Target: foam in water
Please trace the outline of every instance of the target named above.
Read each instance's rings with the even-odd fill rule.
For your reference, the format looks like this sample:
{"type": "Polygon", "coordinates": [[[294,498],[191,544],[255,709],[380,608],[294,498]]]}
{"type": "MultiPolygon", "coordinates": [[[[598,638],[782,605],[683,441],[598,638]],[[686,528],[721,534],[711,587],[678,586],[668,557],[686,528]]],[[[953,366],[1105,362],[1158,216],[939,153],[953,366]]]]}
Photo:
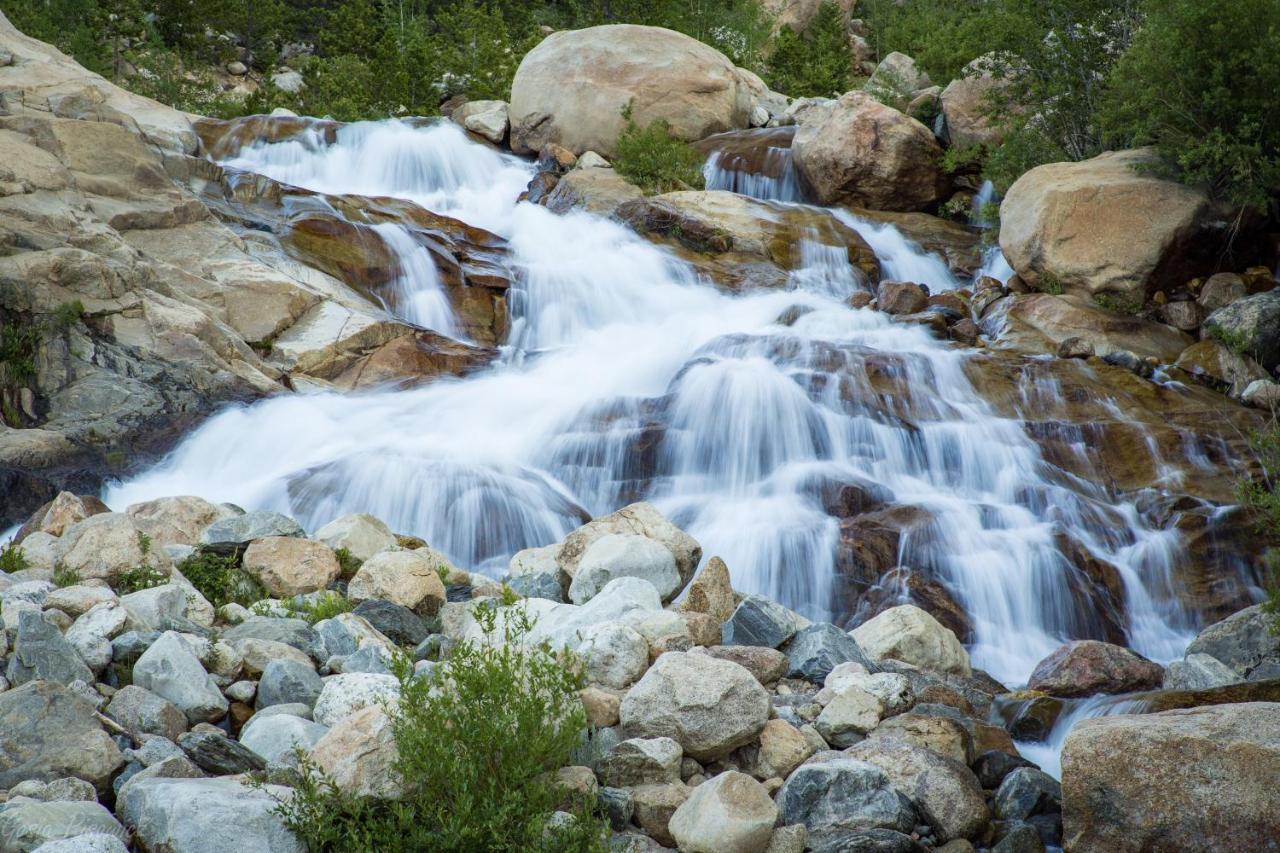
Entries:
{"type": "Polygon", "coordinates": [[[398,259],[399,269],[390,286],[393,296],[392,304],[387,307],[397,316],[407,322],[449,336],[460,337],[450,303],[442,286],[430,252],[415,240],[406,228],[396,223],[386,222],[371,226],[398,259]]]}
{"type": "MultiPolygon", "coordinates": [[[[488,371],[404,391],[278,397],[213,416],[152,471],[110,489],[106,499],[116,507],[163,495],[193,493],[292,513],[311,529],[344,512],[370,511],[400,531],[419,534],[461,565],[499,575],[515,549],[554,543],[586,519],[638,499],[650,500],[730,566],[736,588],[772,596],[816,619],[832,618],[841,527],[822,507],[823,484],[868,481],[926,512],[928,521],[902,540],[898,563],[941,580],[975,621],[974,662],[1010,684],[1022,682],[1036,662],[1067,638],[1090,634],[1093,616],[1069,593],[1070,564],[1057,547],[1057,533],[1068,532],[1089,552],[1120,565],[1127,589],[1132,646],[1146,655],[1167,660],[1186,640],[1175,600],[1162,581],[1177,542],[1144,527],[1131,507],[1111,505],[1101,489],[1054,472],[1016,421],[998,418],[972,388],[962,368],[967,355],[916,327],[843,305],[856,280],[819,239],[801,248],[805,263],[786,290],[727,295],[701,283],[677,258],[614,223],[582,213],[560,216],[514,199],[532,173],[529,165],[467,141],[455,127],[382,123],[346,126],[328,149],[291,142],[243,149],[234,165],[319,191],[398,195],[507,236],[517,277],[510,294],[512,329],[507,356],[488,371]],[[892,377],[893,394],[874,383],[872,377],[892,377]]],[[[880,254],[887,277],[923,281],[936,291],[958,285],[939,259],[923,253],[894,229],[842,215],[880,254]]]]}

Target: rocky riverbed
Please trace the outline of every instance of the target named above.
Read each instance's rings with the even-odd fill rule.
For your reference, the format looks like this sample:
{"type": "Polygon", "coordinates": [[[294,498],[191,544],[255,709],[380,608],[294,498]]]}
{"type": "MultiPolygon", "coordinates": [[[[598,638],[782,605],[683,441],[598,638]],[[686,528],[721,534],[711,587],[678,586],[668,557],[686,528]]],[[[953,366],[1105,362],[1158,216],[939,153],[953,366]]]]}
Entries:
{"type": "Polygon", "coordinates": [[[1121,647],[1096,641],[1070,642],[1041,662],[1026,689],[1012,691],[975,666],[954,632],[913,604],[890,607],[851,631],[803,617],[769,599],[734,591],[732,569],[713,555],[694,578],[702,547],[645,503],[590,521],[555,545],[519,552],[501,580],[459,570],[439,553],[366,514],[337,517],[309,535],[288,516],[177,496],[110,511],[96,500],[63,493],[25,523],[17,537],[27,568],[0,575],[5,667],[0,693],[0,834],[5,850],[290,851],[302,849],[272,808],[291,789],[301,749],[345,791],[374,798],[400,796],[386,712],[400,690],[390,662],[406,653],[425,674],[452,644],[482,641],[475,607],[521,608],[535,619],[529,639],[571,649],[583,660],[588,684],[580,695],[590,726],[573,765],[558,770],[566,785],[598,795],[614,825],[611,849],[755,853],[810,850],[1001,851],[1147,849],[1176,833],[1197,850],[1237,849],[1242,840],[1275,837],[1276,794],[1269,780],[1280,770],[1280,643],[1254,606],[1202,631],[1183,660],[1163,667],[1121,647]],[[1023,755],[1076,697],[1115,695],[1143,714],[1100,716],[1074,726],[1064,745],[1060,781],[1023,755]],[[215,607],[187,578],[208,555],[225,555],[261,600],[215,607]]]}

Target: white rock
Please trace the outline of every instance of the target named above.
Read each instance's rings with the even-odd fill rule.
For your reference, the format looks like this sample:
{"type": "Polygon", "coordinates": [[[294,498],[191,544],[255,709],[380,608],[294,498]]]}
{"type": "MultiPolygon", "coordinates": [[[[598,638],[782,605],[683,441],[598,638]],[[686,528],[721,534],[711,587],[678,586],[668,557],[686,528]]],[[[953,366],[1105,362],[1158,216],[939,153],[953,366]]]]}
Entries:
{"type": "Polygon", "coordinates": [[[618,623],[602,623],[585,628],[575,651],[586,661],[588,682],[616,688],[626,688],[644,673],[649,664],[649,645],[643,636],[633,629],[618,623]]]}
{"type": "Polygon", "coordinates": [[[286,758],[297,748],[309,751],[329,730],[325,726],[303,718],[287,714],[276,714],[265,716],[255,716],[240,732],[240,742],[270,763],[277,763],[286,758]]]}
{"type": "Polygon", "coordinates": [[[382,550],[396,545],[396,537],[387,525],[379,519],[369,514],[358,513],[345,515],[331,521],[317,530],[313,538],[335,550],[343,547],[355,558],[363,562],[369,559],[382,550]]]}
{"type": "Polygon", "coordinates": [[[837,748],[845,748],[857,742],[880,722],[885,708],[878,698],[863,690],[850,686],[833,698],[826,706],[816,720],[815,726],[829,744],[837,748]]]}
{"type": "Polygon", "coordinates": [[[653,584],[664,602],[671,600],[680,589],[680,577],[671,551],[660,543],[645,536],[633,534],[608,534],[595,540],[583,551],[568,595],[575,604],[582,604],[591,599],[612,580],[621,577],[640,577],[653,584]]]}
{"type": "Polygon", "coordinates": [[[968,654],[954,633],[921,608],[907,604],[886,610],[854,629],[851,634],[863,651],[873,660],[892,659],[912,664],[928,671],[943,672],[968,676],[972,673],[968,654]]]}
{"type": "Polygon", "coordinates": [[[695,787],[688,799],[676,809],[669,822],[669,831],[676,840],[681,853],[764,853],[769,844],[778,816],[778,809],[764,786],[746,774],[729,770],[695,787]]]}
{"type": "Polygon", "coordinates": [[[313,720],[323,725],[332,727],[340,720],[363,708],[385,703],[393,703],[399,698],[399,683],[394,676],[374,673],[348,673],[328,677],[313,710],[313,720]]]}

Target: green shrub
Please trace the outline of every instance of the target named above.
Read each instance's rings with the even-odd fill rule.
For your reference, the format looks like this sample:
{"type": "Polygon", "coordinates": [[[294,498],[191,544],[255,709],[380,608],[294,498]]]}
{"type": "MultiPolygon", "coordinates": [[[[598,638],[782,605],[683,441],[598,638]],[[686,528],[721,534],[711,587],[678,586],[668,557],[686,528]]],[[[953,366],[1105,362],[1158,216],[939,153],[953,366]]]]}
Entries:
{"type": "Polygon", "coordinates": [[[706,157],[690,144],[672,135],[669,124],[664,120],[658,118],[642,129],[634,122],[630,105],[623,109],[624,125],[617,142],[617,153],[611,165],[624,177],[648,193],[660,193],[678,190],[701,189],[705,186],[701,168],[706,157]]]}
{"type": "Polygon", "coordinates": [[[849,50],[845,19],[837,4],[828,0],[823,1],[803,36],[788,26],[780,30],[769,58],[766,78],[771,88],[792,97],[837,97],[852,88],[852,56],[849,50]]]}
{"type": "Polygon", "coordinates": [[[546,645],[525,645],[531,622],[522,610],[479,607],[474,612],[487,638],[483,642],[459,644],[430,674],[414,678],[410,663],[402,656],[394,666],[402,688],[398,703],[389,710],[398,753],[395,772],[409,784],[405,799],[395,802],[378,801],[346,795],[303,757],[301,782],[291,799],[280,803],[275,810],[312,851],[438,851],[442,853],[471,853],[475,851],[604,851],[608,828],[593,802],[565,802],[566,792],[554,784],[549,773],[568,763],[587,727],[578,692],[583,682],[578,661],[558,654],[546,645]],[[548,818],[557,808],[569,811],[577,818],[567,827],[548,826],[548,818]]]}
{"type": "Polygon", "coordinates": [[[1008,38],[1012,30],[1023,25],[1020,20],[1008,14],[999,0],[868,0],[858,8],[870,27],[869,41],[881,58],[895,51],[907,54],[940,85],[959,75],[962,68],[973,59],[1001,46],[1008,38]]]}
{"type": "MultiPolygon", "coordinates": [[[[1256,528],[1272,543],[1280,543],[1280,428],[1273,427],[1265,431],[1256,431],[1250,435],[1249,442],[1256,458],[1258,473],[1253,477],[1240,479],[1236,485],[1237,500],[1253,514],[1256,528]]],[[[1267,597],[1263,609],[1276,618],[1271,627],[1273,633],[1280,634],[1280,547],[1272,546],[1267,548],[1263,555],[1264,582],[1267,589],[1267,597]]]]}
{"type": "Polygon", "coordinates": [[[215,608],[231,602],[247,606],[263,598],[265,593],[259,584],[239,567],[238,554],[221,554],[208,549],[201,548],[178,564],[178,570],[215,608]]]}
{"type": "Polygon", "coordinates": [[[340,579],[349,580],[357,573],[363,562],[357,558],[345,547],[341,547],[335,550],[335,556],[339,564],[340,570],[340,579]]]}
{"type": "Polygon", "coordinates": [[[170,579],[168,575],[156,569],[144,566],[139,566],[119,574],[111,583],[113,589],[119,596],[158,586],[168,583],[170,579]]]}
{"type": "Polygon", "coordinates": [[[1143,307],[1143,300],[1139,297],[1124,294],[1107,292],[1099,292],[1092,295],[1093,302],[1101,308],[1112,313],[1128,316],[1133,316],[1139,313],[1143,307]]]}
{"type": "MultiPolygon", "coordinates": [[[[335,591],[328,591],[313,599],[298,601],[287,599],[281,602],[283,609],[292,617],[302,619],[313,625],[319,622],[353,610],[353,606],[349,599],[335,591]]],[[[263,606],[266,602],[259,601],[252,609],[256,612],[267,613],[267,608],[263,606]]]]}
{"type": "Polygon", "coordinates": [[[0,549],[0,572],[11,573],[27,570],[31,565],[16,542],[12,541],[0,549]]]}
{"type": "Polygon", "coordinates": [[[55,565],[52,581],[57,588],[63,588],[77,585],[82,582],[82,578],[78,571],[67,567],[60,562],[55,565]]]}
{"type": "Polygon", "coordinates": [[[1108,141],[1119,146],[1155,144],[1172,174],[1188,184],[1205,184],[1218,196],[1240,206],[1269,207],[1280,184],[1280,117],[1275,103],[1280,81],[1280,7],[1275,0],[1235,0],[1229,3],[1205,3],[1200,0],[1145,0],[1146,17],[1126,55],[1116,65],[1101,117],[1108,141]]]}

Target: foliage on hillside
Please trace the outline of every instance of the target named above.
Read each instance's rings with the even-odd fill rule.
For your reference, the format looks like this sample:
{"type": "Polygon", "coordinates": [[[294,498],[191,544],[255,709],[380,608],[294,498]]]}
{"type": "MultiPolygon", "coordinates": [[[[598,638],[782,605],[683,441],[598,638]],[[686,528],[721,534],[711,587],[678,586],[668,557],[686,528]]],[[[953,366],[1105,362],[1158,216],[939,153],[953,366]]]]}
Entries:
{"type": "Polygon", "coordinates": [[[835,97],[849,90],[852,84],[851,62],[844,16],[835,2],[824,0],[805,33],[801,34],[789,26],[782,28],[776,38],[769,60],[768,84],[774,89],[794,97],[835,97]]]}

